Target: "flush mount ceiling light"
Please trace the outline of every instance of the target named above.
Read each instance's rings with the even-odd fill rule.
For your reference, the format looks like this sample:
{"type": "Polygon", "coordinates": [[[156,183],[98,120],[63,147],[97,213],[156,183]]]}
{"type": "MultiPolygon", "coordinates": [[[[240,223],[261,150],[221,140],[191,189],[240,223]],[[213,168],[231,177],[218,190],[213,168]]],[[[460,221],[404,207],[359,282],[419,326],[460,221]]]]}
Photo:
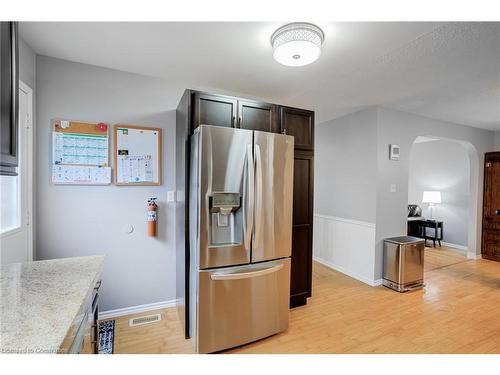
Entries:
{"type": "Polygon", "coordinates": [[[324,40],[324,32],[318,27],[309,23],[291,23],[281,27],[274,32],[271,38],[271,44],[273,48],[273,56],[275,60],[281,64],[294,67],[307,65],[318,59],[321,53],[321,47],[324,40]]]}

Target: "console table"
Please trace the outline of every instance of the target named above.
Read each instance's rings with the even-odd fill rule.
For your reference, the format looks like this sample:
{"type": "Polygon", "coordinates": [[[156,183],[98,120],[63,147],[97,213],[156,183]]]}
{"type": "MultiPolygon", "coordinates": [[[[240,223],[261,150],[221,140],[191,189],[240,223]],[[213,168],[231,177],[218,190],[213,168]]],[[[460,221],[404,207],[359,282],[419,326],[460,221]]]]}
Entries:
{"type": "Polygon", "coordinates": [[[433,247],[437,246],[436,245],[436,240],[440,246],[443,239],[443,221],[432,220],[426,219],[421,219],[417,220],[408,220],[408,235],[417,237],[425,239],[425,244],[427,247],[427,240],[433,240],[433,247]],[[428,228],[432,230],[432,235],[428,235],[427,230],[428,228]]]}

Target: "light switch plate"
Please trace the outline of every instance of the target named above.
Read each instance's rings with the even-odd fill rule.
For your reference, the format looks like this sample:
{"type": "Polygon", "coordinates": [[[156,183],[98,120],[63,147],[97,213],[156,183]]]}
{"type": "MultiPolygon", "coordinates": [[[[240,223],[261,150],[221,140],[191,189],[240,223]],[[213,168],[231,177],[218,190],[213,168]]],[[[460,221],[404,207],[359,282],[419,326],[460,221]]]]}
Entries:
{"type": "Polygon", "coordinates": [[[167,191],[167,202],[175,202],[175,191],[167,191]]]}
{"type": "Polygon", "coordinates": [[[390,191],[391,193],[395,193],[397,191],[397,187],[396,184],[390,184],[390,191]]]}

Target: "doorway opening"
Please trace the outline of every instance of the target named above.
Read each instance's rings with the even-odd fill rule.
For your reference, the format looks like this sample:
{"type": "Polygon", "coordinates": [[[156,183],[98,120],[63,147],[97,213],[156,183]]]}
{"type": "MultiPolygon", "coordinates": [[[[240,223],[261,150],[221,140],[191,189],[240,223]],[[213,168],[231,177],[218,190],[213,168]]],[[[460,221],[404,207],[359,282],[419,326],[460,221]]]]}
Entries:
{"type": "Polygon", "coordinates": [[[408,198],[408,234],[423,238],[426,242],[425,263],[425,272],[466,261],[470,234],[469,228],[471,224],[471,162],[468,148],[459,141],[428,136],[420,136],[415,139],[410,152],[409,165],[408,198]]]}

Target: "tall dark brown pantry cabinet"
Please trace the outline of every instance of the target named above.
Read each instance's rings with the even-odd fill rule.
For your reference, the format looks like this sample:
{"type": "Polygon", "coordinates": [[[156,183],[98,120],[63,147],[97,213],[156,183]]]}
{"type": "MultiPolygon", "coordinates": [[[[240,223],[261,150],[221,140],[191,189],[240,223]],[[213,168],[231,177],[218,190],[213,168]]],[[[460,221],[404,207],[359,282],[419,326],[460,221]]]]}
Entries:
{"type": "Polygon", "coordinates": [[[291,290],[290,307],[302,306],[307,303],[307,298],[311,296],[312,284],[312,251],[313,229],[313,200],[314,164],[314,112],[305,110],[287,107],[280,107],[280,128],[282,133],[294,136],[295,145],[294,164],[293,211],[292,246],[291,283],[291,290]]]}
{"type": "Polygon", "coordinates": [[[177,257],[177,293],[178,309],[181,319],[185,322],[186,338],[189,334],[188,319],[184,319],[189,311],[189,249],[188,231],[189,207],[188,197],[189,183],[189,162],[190,137],[198,126],[204,124],[286,134],[294,136],[295,150],[294,154],[293,213],[290,308],[307,304],[307,298],[311,296],[312,266],[313,208],[314,152],[314,112],[260,101],[192,90],[185,90],[176,112],[176,174],[178,199],[176,205],[176,225],[177,257]]]}

